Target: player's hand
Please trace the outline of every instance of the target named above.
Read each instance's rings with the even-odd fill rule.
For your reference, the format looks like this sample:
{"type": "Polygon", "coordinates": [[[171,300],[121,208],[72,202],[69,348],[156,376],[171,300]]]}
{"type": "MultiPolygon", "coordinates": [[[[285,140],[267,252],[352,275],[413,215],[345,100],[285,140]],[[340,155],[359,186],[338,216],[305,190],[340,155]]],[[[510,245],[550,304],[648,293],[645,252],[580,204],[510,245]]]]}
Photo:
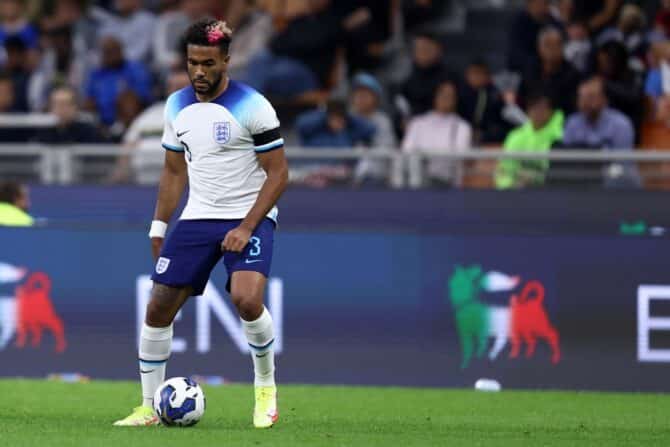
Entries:
{"type": "Polygon", "coordinates": [[[151,248],[152,254],[154,261],[157,261],[161,251],[164,239],[165,238],[161,238],[155,237],[151,239],[151,248]]]}
{"type": "Polygon", "coordinates": [[[251,230],[241,227],[237,227],[227,233],[225,238],[221,245],[222,252],[223,251],[242,252],[248,243],[250,238],[251,238],[252,232],[251,230]]]}

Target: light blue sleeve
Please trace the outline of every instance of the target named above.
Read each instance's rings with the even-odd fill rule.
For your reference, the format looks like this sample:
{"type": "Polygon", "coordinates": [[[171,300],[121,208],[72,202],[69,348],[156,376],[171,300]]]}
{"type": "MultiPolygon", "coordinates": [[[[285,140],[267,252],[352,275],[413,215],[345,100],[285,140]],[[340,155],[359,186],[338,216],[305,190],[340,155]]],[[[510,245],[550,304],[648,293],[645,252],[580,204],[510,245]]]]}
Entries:
{"type": "Polygon", "coordinates": [[[164,129],[161,142],[163,149],[179,152],[184,152],[184,147],[177,137],[172,124],[173,115],[176,115],[170,110],[176,108],[175,98],[173,94],[167,100],[164,112],[164,129]]]}
{"type": "Polygon", "coordinates": [[[246,126],[252,136],[254,143],[254,150],[259,153],[267,152],[284,147],[284,139],[281,137],[280,124],[276,111],[269,101],[259,93],[255,92],[251,97],[250,104],[250,113],[247,114],[246,121],[246,126]]]}

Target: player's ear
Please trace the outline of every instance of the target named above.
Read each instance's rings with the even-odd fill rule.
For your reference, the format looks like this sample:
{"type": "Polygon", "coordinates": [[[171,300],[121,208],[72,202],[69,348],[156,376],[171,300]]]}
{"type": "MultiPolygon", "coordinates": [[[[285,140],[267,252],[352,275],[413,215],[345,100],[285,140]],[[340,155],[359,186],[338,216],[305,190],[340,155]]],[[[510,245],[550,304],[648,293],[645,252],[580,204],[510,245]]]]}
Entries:
{"type": "Polygon", "coordinates": [[[224,62],[227,66],[229,64],[230,60],[230,56],[228,53],[224,58],[224,62]]]}

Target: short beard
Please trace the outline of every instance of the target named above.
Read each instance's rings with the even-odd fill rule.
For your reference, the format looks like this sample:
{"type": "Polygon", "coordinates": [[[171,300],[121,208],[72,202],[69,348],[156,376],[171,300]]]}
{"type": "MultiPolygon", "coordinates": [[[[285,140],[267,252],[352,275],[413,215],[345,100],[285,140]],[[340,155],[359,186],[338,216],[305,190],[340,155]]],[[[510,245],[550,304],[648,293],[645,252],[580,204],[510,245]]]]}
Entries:
{"type": "Polygon", "coordinates": [[[196,86],[195,84],[195,80],[191,82],[193,87],[199,94],[209,96],[213,95],[218,89],[223,79],[223,75],[221,72],[218,77],[215,81],[211,83],[210,87],[206,92],[202,92],[198,91],[196,86]]]}

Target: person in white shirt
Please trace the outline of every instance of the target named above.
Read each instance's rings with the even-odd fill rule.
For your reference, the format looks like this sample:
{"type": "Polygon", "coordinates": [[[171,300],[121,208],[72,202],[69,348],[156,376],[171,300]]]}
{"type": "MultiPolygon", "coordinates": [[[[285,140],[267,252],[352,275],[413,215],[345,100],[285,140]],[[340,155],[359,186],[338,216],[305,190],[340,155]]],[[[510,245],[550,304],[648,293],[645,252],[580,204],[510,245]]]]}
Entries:
{"type": "MultiPolygon", "coordinates": [[[[434,98],[433,110],[412,119],[409,124],[401,147],[405,153],[417,153],[427,155],[437,155],[464,152],[472,147],[472,127],[456,113],[458,97],[455,84],[451,81],[446,81],[437,86],[434,98]]],[[[435,158],[429,160],[428,169],[428,176],[433,183],[461,186],[462,182],[462,163],[448,160],[435,158]]]]}
{"type": "MultiPolygon", "coordinates": [[[[123,183],[132,180],[136,183],[146,185],[154,185],[158,183],[160,178],[164,150],[161,146],[161,141],[164,125],[164,113],[166,101],[159,101],[146,109],[134,120],[124,135],[122,141],[122,153],[119,158],[116,166],[109,179],[110,183],[123,183]]],[[[166,92],[168,96],[173,93],[189,85],[188,74],[183,70],[170,73],[166,81],[166,92]]]]}

